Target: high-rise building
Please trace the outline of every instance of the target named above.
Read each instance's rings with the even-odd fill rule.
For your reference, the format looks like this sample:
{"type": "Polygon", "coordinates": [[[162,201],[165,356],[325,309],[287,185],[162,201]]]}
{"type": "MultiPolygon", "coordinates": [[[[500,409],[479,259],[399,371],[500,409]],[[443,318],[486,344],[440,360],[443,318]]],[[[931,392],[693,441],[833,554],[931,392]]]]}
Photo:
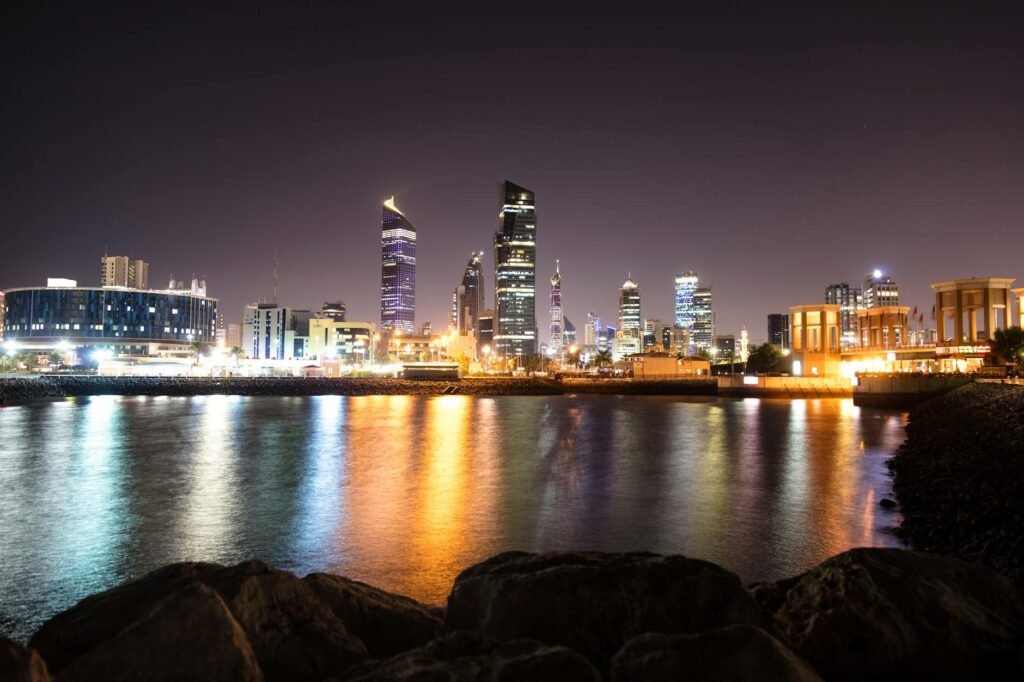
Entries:
{"type": "Polygon", "coordinates": [[[243,314],[241,347],[248,357],[254,359],[287,360],[307,357],[308,351],[310,321],[313,316],[312,311],[293,309],[273,303],[254,303],[245,306],[243,314]]]}
{"type": "Polygon", "coordinates": [[[494,341],[496,354],[506,357],[537,354],[536,293],[536,227],[537,223],[534,193],[505,180],[500,189],[501,214],[499,218],[499,227],[494,236],[495,264],[495,302],[496,324],[494,341]]]}
{"type": "Polygon", "coordinates": [[[416,235],[415,227],[397,207],[392,197],[383,203],[382,230],[381,330],[387,335],[397,331],[407,334],[415,333],[416,235]]]}
{"type": "Polygon", "coordinates": [[[564,329],[564,342],[567,347],[577,344],[577,331],[575,326],[568,317],[563,317],[564,329]]]}
{"type": "Polygon", "coordinates": [[[863,295],[863,308],[869,308],[899,305],[899,291],[898,286],[893,279],[877,269],[865,276],[863,295]]]}
{"type": "Polygon", "coordinates": [[[551,288],[550,293],[550,309],[548,354],[556,358],[561,356],[565,342],[564,331],[564,318],[561,299],[561,287],[560,264],[556,259],[556,271],[550,279],[551,288]]]}
{"type": "Polygon", "coordinates": [[[841,346],[844,350],[853,348],[857,346],[859,337],[857,312],[863,307],[863,297],[860,289],[851,286],[846,282],[829,285],[825,291],[825,303],[840,305],[840,314],[841,346]]]}
{"type": "Polygon", "coordinates": [[[698,277],[696,273],[690,271],[675,275],[675,294],[674,298],[675,316],[675,326],[688,331],[692,331],[692,327],[695,320],[695,312],[693,308],[693,297],[698,287],[698,277]]]}
{"type": "Polygon", "coordinates": [[[479,328],[478,343],[481,350],[486,347],[488,351],[493,352],[494,336],[494,321],[495,315],[493,310],[482,310],[478,318],[479,322],[479,328]]]}
{"type": "Polygon", "coordinates": [[[641,314],[641,299],[639,287],[629,276],[620,289],[619,306],[619,331],[622,337],[641,339],[643,334],[643,328],[641,314]]]}
{"type": "Polygon", "coordinates": [[[700,287],[693,293],[693,308],[694,320],[691,330],[690,338],[691,348],[705,350],[711,349],[715,328],[715,320],[712,305],[712,289],[708,287],[700,287]]]}
{"type": "Polygon", "coordinates": [[[768,342],[781,350],[786,350],[790,349],[790,334],[789,313],[782,314],[769,314],[767,317],[767,322],[768,342]]]}
{"type": "Polygon", "coordinates": [[[101,286],[117,286],[138,289],[148,289],[148,274],[149,264],[141,259],[135,259],[125,256],[112,256],[104,255],[101,259],[101,286]]]}
{"type": "Polygon", "coordinates": [[[735,361],[736,351],[736,342],[735,335],[717,335],[713,337],[714,361],[722,363],[731,363],[735,361]]]}
{"type": "Polygon", "coordinates": [[[593,312],[588,312],[584,330],[583,347],[582,349],[584,353],[591,354],[596,353],[598,349],[598,341],[602,327],[600,317],[593,312]]]}
{"type": "Polygon", "coordinates": [[[473,252],[463,272],[460,285],[453,291],[453,301],[451,327],[456,330],[459,336],[475,335],[479,339],[479,315],[484,309],[484,287],[482,262],[483,252],[473,252]]]}
{"type": "Polygon", "coordinates": [[[746,362],[749,355],[748,347],[749,349],[749,341],[748,332],[745,325],[741,328],[741,332],[739,346],[739,354],[738,358],[740,362],[746,362]]]}

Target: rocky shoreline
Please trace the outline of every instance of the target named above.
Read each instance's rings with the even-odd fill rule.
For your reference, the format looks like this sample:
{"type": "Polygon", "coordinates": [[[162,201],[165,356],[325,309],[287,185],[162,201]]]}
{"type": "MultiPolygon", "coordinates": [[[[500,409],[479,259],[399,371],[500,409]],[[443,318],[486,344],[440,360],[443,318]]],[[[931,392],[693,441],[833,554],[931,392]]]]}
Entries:
{"type": "Polygon", "coordinates": [[[894,476],[894,487],[904,518],[900,532],[917,549],[952,555],[983,564],[1011,577],[1024,578],[1024,387],[1004,384],[974,383],[923,403],[911,409],[906,440],[890,463],[894,476]]]}
{"type": "Polygon", "coordinates": [[[0,404],[51,398],[104,395],[183,396],[206,395],[283,396],[346,395],[421,395],[426,396],[451,394],[489,396],[524,396],[578,393],[665,395],[716,395],[717,383],[713,380],[685,380],[639,381],[608,379],[558,381],[544,378],[469,378],[457,380],[410,380],[391,378],[349,377],[344,378],[242,377],[216,378],[56,376],[0,379],[0,404]]]}
{"type": "Polygon", "coordinates": [[[568,552],[541,554],[506,552],[466,569],[455,580],[445,608],[431,607],[340,576],[313,574],[302,578],[254,560],[228,567],[201,563],[173,564],[86,600],[47,621],[25,646],[0,638],[0,679],[83,682],[94,680],[293,680],[297,682],[403,680],[655,681],[685,679],[750,681],[1024,679],[1024,593],[1019,583],[981,566],[937,555],[894,549],[854,549],[830,559],[795,578],[744,588],[737,576],[709,562],[678,556],[568,552]]]}

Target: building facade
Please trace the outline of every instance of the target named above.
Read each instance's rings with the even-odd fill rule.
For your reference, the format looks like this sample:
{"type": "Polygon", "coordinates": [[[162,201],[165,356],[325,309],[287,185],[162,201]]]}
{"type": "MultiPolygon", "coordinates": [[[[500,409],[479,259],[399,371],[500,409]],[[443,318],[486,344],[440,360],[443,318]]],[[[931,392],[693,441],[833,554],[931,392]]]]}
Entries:
{"type": "Polygon", "coordinates": [[[834,376],[839,374],[841,359],[839,316],[841,306],[833,304],[816,304],[790,307],[790,312],[793,361],[792,372],[794,376],[834,376]]]}
{"type": "Polygon", "coordinates": [[[622,337],[642,339],[643,333],[643,328],[641,312],[641,294],[638,286],[629,276],[620,289],[619,304],[619,333],[622,337]]]}
{"type": "Polygon", "coordinates": [[[697,288],[693,295],[693,311],[694,319],[690,336],[690,344],[694,349],[707,351],[711,348],[715,330],[715,322],[712,304],[712,289],[708,287],[697,288]]]}
{"type": "Polygon", "coordinates": [[[101,275],[100,279],[102,287],[110,287],[114,286],[139,289],[148,289],[149,264],[141,259],[135,259],[125,256],[112,256],[104,255],[101,259],[101,275]]]}
{"type": "Polygon", "coordinates": [[[768,344],[769,343],[784,351],[789,350],[791,346],[790,341],[790,318],[788,313],[781,314],[768,314],[767,319],[768,344]]]}
{"type": "Polygon", "coordinates": [[[376,328],[374,324],[369,322],[351,322],[325,317],[315,317],[309,321],[309,350],[308,357],[320,360],[335,360],[344,365],[363,365],[372,363],[375,353],[374,345],[376,328]]]}
{"type": "Polygon", "coordinates": [[[382,265],[381,294],[381,329],[386,334],[399,330],[406,334],[415,333],[416,248],[417,233],[414,226],[396,206],[392,197],[383,204],[381,241],[382,265]]]}
{"type": "Polygon", "coordinates": [[[186,291],[159,291],[130,289],[122,287],[79,287],[71,280],[55,280],[63,286],[7,289],[3,294],[3,337],[27,349],[43,349],[65,344],[74,347],[106,347],[118,355],[160,355],[162,350],[187,348],[194,343],[215,343],[217,327],[217,299],[186,291]]]}
{"type": "Polygon", "coordinates": [[[501,185],[499,227],[494,236],[495,268],[495,304],[496,326],[494,338],[495,352],[498,356],[511,357],[537,354],[536,291],[536,239],[537,221],[534,192],[507,181],[501,185]]]}
{"type": "Polygon", "coordinates": [[[899,287],[893,279],[877,269],[865,276],[863,291],[863,308],[895,306],[899,306],[899,287]]]}
{"type": "Polygon", "coordinates": [[[844,350],[853,348],[857,346],[859,337],[858,328],[858,313],[864,307],[862,291],[856,287],[852,287],[846,282],[829,285],[825,291],[825,303],[840,305],[841,345],[844,350]]]}
{"type": "Polygon", "coordinates": [[[453,292],[453,304],[451,326],[461,336],[479,335],[479,317],[484,308],[484,290],[482,260],[484,252],[473,252],[464,270],[460,284],[453,292]]]}
{"type": "Polygon", "coordinates": [[[549,300],[550,304],[549,311],[549,331],[548,354],[556,358],[561,357],[565,343],[565,321],[562,309],[560,263],[556,259],[556,271],[550,279],[551,288],[549,300]]]}
{"type": "Polygon", "coordinates": [[[699,280],[696,273],[689,271],[689,272],[677,274],[674,281],[674,323],[676,327],[691,333],[696,319],[694,307],[694,295],[699,285],[699,280]]]}

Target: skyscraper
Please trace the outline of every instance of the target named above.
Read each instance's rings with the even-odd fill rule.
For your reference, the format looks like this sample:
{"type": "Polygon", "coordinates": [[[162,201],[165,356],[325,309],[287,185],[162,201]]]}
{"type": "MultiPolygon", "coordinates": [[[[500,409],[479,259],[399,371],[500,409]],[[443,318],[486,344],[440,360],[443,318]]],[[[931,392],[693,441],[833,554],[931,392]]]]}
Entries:
{"type": "Polygon", "coordinates": [[[861,290],[851,286],[846,282],[829,285],[825,291],[825,303],[840,305],[840,329],[841,335],[840,339],[842,350],[854,348],[858,341],[858,322],[857,311],[861,309],[863,305],[861,290]]]}
{"type": "Polygon", "coordinates": [[[640,291],[636,283],[629,276],[621,287],[619,301],[619,332],[624,337],[641,339],[643,334],[643,327],[641,315],[641,302],[640,291]]]}
{"type": "Polygon", "coordinates": [[[482,262],[483,252],[473,252],[464,270],[461,283],[453,292],[452,326],[460,336],[475,335],[479,341],[479,317],[484,308],[484,288],[482,262]]]}
{"type": "Polygon", "coordinates": [[[685,273],[677,274],[675,278],[675,326],[688,331],[692,331],[692,326],[695,320],[695,313],[693,309],[693,297],[698,285],[698,277],[695,272],[690,271],[685,273]]]}
{"type": "Polygon", "coordinates": [[[696,289],[693,295],[693,309],[694,321],[692,327],[690,340],[691,346],[696,349],[707,350],[711,348],[714,334],[714,315],[712,307],[712,290],[709,286],[696,289]]]}
{"type": "Polygon", "coordinates": [[[790,348],[790,334],[789,313],[782,314],[768,314],[767,319],[768,342],[781,350],[786,350],[790,348]]]}
{"type": "Polygon", "coordinates": [[[561,287],[560,264],[556,259],[556,271],[550,279],[551,286],[550,297],[550,315],[548,353],[556,358],[561,356],[565,340],[564,335],[564,318],[561,300],[561,287]]]}
{"type": "Polygon", "coordinates": [[[495,264],[495,302],[496,326],[494,339],[497,354],[505,357],[537,354],[537,330],[535,306],[536,276],[536,217],[534,193],[505,180],[500,189],[501,212],[499,219],[499,227],[494,236],[495,264]]]}
{"type": "Polygon", "coordinates": [[[416,229],[395,205],[393,196],[383,204],[382,235],[381,325],[383,334],[388,335],[395,331],[407,334],[415,334],[415,281],[416,259],[416,229]]]}
{"type": "Polygon", "coordinates": [[[597,353],[598,348],[598,343],[602,326],[600,318],[593,312],[588,312],[584,329],[583,348],[583,352],[589,354],[597,353]]]}
{"type": "Polygon", "coordinates": [[[881,271],[877,269],[865,276],[863,295],[863,303],[865,308],[869,308],[899,305],[899,290],[897,285],[891,277],[883,275],[881,271]]]}

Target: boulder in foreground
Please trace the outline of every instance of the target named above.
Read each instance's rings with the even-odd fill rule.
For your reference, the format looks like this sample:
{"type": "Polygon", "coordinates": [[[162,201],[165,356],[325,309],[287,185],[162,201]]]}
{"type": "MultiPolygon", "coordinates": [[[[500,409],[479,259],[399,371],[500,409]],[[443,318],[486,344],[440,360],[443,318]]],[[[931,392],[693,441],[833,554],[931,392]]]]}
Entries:
{"type": "Polygon", "coordinates": [[[794,650],[811,663],[822,677],[829,680],[906,680],[1019,679],[1024,676],[1024,605],[1018,584],[988,569],[952,558],[896,549],[854,549],[831,558],[801,576],[755,591],[773,613],[778,628],[787,636],[794,650]]]}
{"type": "Polygon", "coordinates": [[[734,574],[708,562],[677,556],[663,556],[645,553],[610,554],[591,552],[564,552],[545,554],[503,553],[467,569],[457,577],[448,600],[446,631],[469,630],[498,640],[533,639],[549,644],[567,646],[585,655],[600,668],[606,669],[611,656],[627,641],[646,632],[695,633],[737,623],[771,629],[771,623],[734,574]]]}
{"type": "Polygon", "coordinates": [[[594,667],[581,655],[564,647],[546,645],[530,640],[518,640],[499,643],[468,632],[456,632],[438,639],[425,646],[384,661],[369,661],[349,670],[344,679],[353,682],[368,682],[438,680],[454,682],[490,682],[495,680],[510,681],[521,680],[531,682],[596,682],[601,679],[594,667]]]}
{"type": "Polygon", "coordinates": [[[24,647],[17,643],[0,636],[0,680],[7,682],[49,682],[50,678],[45,662],[34,649],[24,647]]]}
{"type": "Polygon", "coordinates": [[[611,665],[611,679],[615,682],[673,682],[683,679],[696,679],[705,682],[822,682],[814,670],[775,638],[759,628],[743,625],[735,625],[695,634],[668,635],[651,633],[632,639],[613,657],[611,665]]]}

